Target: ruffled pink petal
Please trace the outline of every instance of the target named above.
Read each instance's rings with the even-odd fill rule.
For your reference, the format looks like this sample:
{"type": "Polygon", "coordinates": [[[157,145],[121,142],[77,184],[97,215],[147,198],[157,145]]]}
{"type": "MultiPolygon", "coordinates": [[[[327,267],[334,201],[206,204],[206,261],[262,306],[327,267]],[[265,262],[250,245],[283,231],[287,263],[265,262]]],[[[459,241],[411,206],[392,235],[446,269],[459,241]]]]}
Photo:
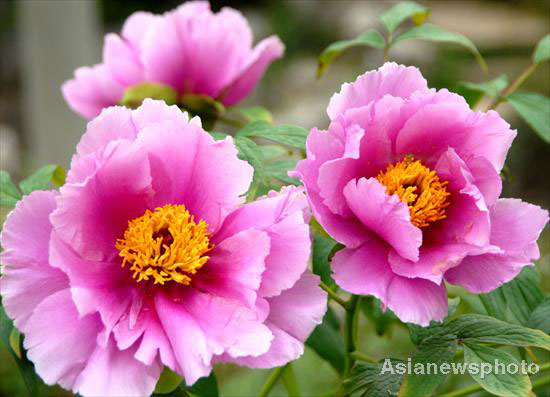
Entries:
{"type": "Polygon", "coordinates": [[[476,113],[470,110],[465,104],[456,102],[444,102],[442,103],[426,105],[416,112],[406,123],[397,137],[396,146],[396,153],[401,156],[411,154],[425,161],[428,166],[432,166],[442,153],[452,146],[461,158],[477,157],[483,157],[490,161],[497,172],[501,170],[508,149],[517,133],[509,129],[509,125],[495,112],[483,113],[476,113]]]}
{"type": "Polygon", "coordinates": [[[66,184],[61,189],[61,193],[57,199],[57,208],[49,218],[61,239],[78,252],[83,258],[99,261],[111,260],[118,255],[115,245],[117,238],[121,238],[130,220],[142,215],[149,206],[153,192],[151,188],[151,174],[146,152],[133,142],[118,140],[111,143],[105,151],[103,162],[83,183],[66,184]]]}
{"type": "Polygon", "coordinates": [[[263,230],[269,236],[270,242],[269,254],[266,260],[266,266],[258,293],[263,297],[278,295],[284,290],[293,286],[307,266],[310,253],[310,241],[309,228],[304,214],[307,210],[307,202],[301,188],[288,187],[280,192],[259,199],[254,202],[246,204],[229,215],[219,233],[213,237],[214,244],[242,230],[253,229],[263,230]]]}
{"type": "Polygon", "coordinates": [[[274,339],[268,352],[257,357],[243,357],[229,361],[254,368],[270,368],[283,365],[290,361],[295,360],[303,354],[305,341],[317,325],[321,323],[327,307],[327,294],[319,288],[320,278],[306,271],[292,288],[284,291],[278,296],[268,299],[270,310],[266,323],[274,335],[274,339]]]}
{"type": "Polygon", "coordinates": [[[96,337],[102,326],[101,322],[96,314],[80,317],[72,301],[68,288],[53,293],[44,299],[36,308],[25,329],[25,338],[24,343],[29,358],[34,364],[35,370],[45,382],[50,385],[57,383],[67,389],[72,389],[77,378],[87,364],[88,360],[96,347],[96,337]]]}
{"type": "Polygon", "coordinates": [[[105,35],[103,53],[103,61],[112,77],[125,87],[137,84],[144,81],[144,70],[139,58],[139,54],[133,49],[131,45],[118,35],[112,33],[105,35]]]}
{"type": "Polygon", "coordinates": [[[349,247],[356,247],[371,238],[371,233],[355,218],[344,218],[333,213],[324,203],[317,184],[320,166],[327,161],[341,157],[344,153],[345,129],[337,120],[331,124],[331,128],[327,131],[312,129],[306,142],[307,158],[298,162],[296,169],[288,174],[291,176],[300,179],[304,184],[312,211],[316,219],[333,238],[349,247]]]}
{"type": "Polygon", "coordinates": [[[340,92],[333,95],[328,106],[327,111],[330,118],[335,119],[339,114],[344,114],[346,110],[366,106],[371,102],[379,99],[388,94],[405,99],[409,97],[416,91],[428,90],[427,83],[417,68],[413,67],[407,67],[391,62],[385,64],[377,70],[368,72],[358,77],[355,82],[343,84],[340,92]]]}
{"type": "Polygon", "coordinates": [[[99,64],[92,67],[82,67],[76,70],[74,79],[65,82],[62,87],[62,93],[70,108],[87,119],[91,119],[99,114],[102,109],[116,104],[122,98],[124,90],[123,85],[116,81],[109,72],[104,64],[99,64]]]}
{"type": "Polygon", "coordinates": [[[404,322],[410,322],[426,326],[432,320],[440,321],[447,315],[447,294],[443,284],[437,284],[421,278],[407,278],[394,274],[388,262],[387,256],[390,248],[387,244],[377,239],[373,239],[357,249],[344,249],[336,253],[332,261],[333,277],[337,284],[350,293],[368,295],[373,295],[381,300],[385,306],[389,308],[404,322]]]}
{"type": "Polygon", "coordinates": [[[460,265],[446,272],[445,277],[450,283],[462,285],[471,292],[478,293],[486,293],[513,279],[523,268],[539,258],[540,254],[536,241],[548,221],[548,212],[537,206],[526,203],[516,199],[501,199],[490,209],[491,225],[491,243],[501,248],[502,253],[471,256],[463,260],[460,265]]]}
{"type": "Polygon", "coordinates": [[[16,207],[7,217],[1,236],[1,243],[3,250],[1,255],[2,269],[2,276],[0,287],[3,305],[9,317],[13,319],[17,328],[23,332],[27,331],[29,319],[35,309],[44,299],[58,291],[68,287],[68,280],[65,274],[49,265],[48,261],[49,241],[52,227],[49,221],[49,215],[55,208],[55,193],[50,191],[36,191],[25,197],[17,203],[16,207]]]}
{"type": "Polygon", "coordinates": [[[198,127],[201,127],[200,119],[196,117],[190,120],[188,115],[175,105],[168,106],[164,101],[146,98],[142,103],[140,107],[132,111],[132,120],[137,131],[140,131],[151,124],[158,123],[172,122],[176,124],[181,128],[185,127],[186,124],[192,124],[198,127]]]}
{"type": "Polygon", "coordinates": [[[255,306],[258,291],[266,265],[266,258],[270,252],[271,239],[266,232],[253,229],[249,229],[240,232],[216,244],[207,263],[193,279],[194,284],[200,289],[214,295],[237,300],[251,308],[255,306]],[[254,244],[250,244],[252,240],[254,244]]]}
{"type": "Polygon", "coordinates": [[[146,365],[134,358],[134,349],[119,351],[113,338],[110,338],[106,347],[97,347],[89,359],[87,364],[75,384],[74,390],[84,396],[149,396],[153,392],[163,367],[158,360],[150,365],[146,365]]]}
{"type": "Polygon", "coordinates": [[[152,124],[146,127],[140,132],[137,142],[142,145],[147,154],[151,170],[152,186],[155,193],[153,207],[169,204],[183,204],[196,220],[203,219],[209,226],[211,233],[216,233],[226,215],[244,202],[244,196],[252,180],[253,168],[245,161],[238,159],[236,149],[231,137],[216,142],[210,135],[193,123],[179,124],[170,122],[152,124]]]}
{"type": "Polygon", "coordinates": [[[231,106],[239,102],[247,96],[254,88],[262,76],[269,65],[274,61],[282,57],[284,50],[284,46],[278,37],[272,36],[263,40],[257,44],[244,63],[241,70],[237,74],[233,81],[223,91],[221,98],[222,102],[227,106],[231,106]]]}
{"type": "Polygon", "coordinates": [[[140,49],[147,33],[153,22],[160,17],[147,12],[139,11],[130,15],[126,20],[122,28],[121,35],[136,51],[140,49]]]}
{"type": "Polygon", "coordinates": [[[257,356],[266,352],[269,348],[273,336],[267,327],[258,321],[256,313],[237,302],[203,293],[191,289],[184,292],[184,296],[169,297],[162,293],[155,294],[155,305],[159,318],[174,351],[178,366],[178,372],[184,376],[187,384],[192,385],[198,378],[208,375],[211,370],[211,364],[213,356],[225,353],[234,357],[250,355],[257,356]]]}
{"type": "Polygon", "coordinates": [[[230,82],[242,66],[250,50],[252,37],[248,24],[239,12],[225,7],[220,13],[214,14],[210,11],[208,2],[192,2],[183,5],[154,22],[144,40],[142,60],[145,66],[147,80],[169,84],[182,93],[204,94],[211,96],[217,95],[223,87],[230,82]]]}
{"type": "Polygon", "coordinates": [[[410,223],[410,214],[408,206],[399,200],[397,195],[387,196],[385,187],[374,178],[361,178],[349,182],[344,189],[344,195],[350,208],[366,227],[388,242],[399,255],[407,259],[414,261],[418,260],[420,247],[422,243],[422,230],[410,223]]]}

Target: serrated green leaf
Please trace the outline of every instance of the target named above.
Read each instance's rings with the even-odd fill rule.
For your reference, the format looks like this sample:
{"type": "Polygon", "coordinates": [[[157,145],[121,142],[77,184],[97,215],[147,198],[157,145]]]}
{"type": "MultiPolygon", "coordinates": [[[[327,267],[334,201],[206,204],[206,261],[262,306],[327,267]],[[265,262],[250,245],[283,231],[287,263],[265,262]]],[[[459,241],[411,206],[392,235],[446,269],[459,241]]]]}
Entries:
{"type": "Polygon", "coordinates": [[[504,351],[489,347],[469,342],[465,342],[464,347],[464,363],[471,367],[474,363],[480,370],[476,375],[475,371],[469,371],[474,380],[487,391],[495,395],[506,397],[528,396],[531,390],[531,384],[529,376],[521,374],[521,366],[512,355],[504,351]],[[513,374],[504,369],[495,367],[495,360],[507,366],[511,364],[515,364],[519,370],[517,374],[513,374]],[[492,368],[491,373],[481,376],[481,369],[483,365],[487,368],[492,368]]]}
{"type": "Polygon", "coordinates": [[[154,393],[165,394],[169,393],[173,391],[181,384],[182,380],[181,376],[169,369],[170,368],[165,367],[160,376],[155,388],[154,393]]]}
{"type": "Polygon", "coordinates": [[[448,322],[444,327],[448,334],[454,334],[461,339],[473,342],[494,343],[506,345],[527,347],[525,346],[531,346],[538,347],[543,349],[550,350],[550,336],[541,331],[509,323],[487,316],[476,314],[464,314],[448,322]]]}
{"type": "Polygon", "coordinates": [[[267,122],[271,124],[273,123],[273,117],[270,111],[263,107],[259,106],[252,107],[239,107],[233,108],[230,110],[240,113],[247,122],[262,121],[267,122]]]}
{"type": "Polygon", "coordinates": [[[49,164],[51,165],[46,165],[40,168],[30,176],[20,182],[19,186],[23,194],[27,195],[36,190],[46,190],[50,189],[50,184],[54,184],[57,186],[64,184],[65,172],[63,168],[57,165],[49,164]]]}
{"type": "Polygon", "coordinates": [[[372,397],[389,396],[393,396],[397,395],[403,378],[403,374],[406,368],[406,364],[402,360],[392,359],[385,359],[389,362],[382,361],[378,363],[374,364],[369,363],[365,364],[357,364],[352,370],[350,378],[346,379],[344,384],[349,393],[353,393],[357,391],[364,390],[363,396],[372,397]],[[398,366],[403,366],[403,371],[399,370],[398,366]]]}
{"type": "Polygon", "coordinates": [[[237,136],[234,141],[239,153],[238,154],[239,158],[248,162],[254,169],[253,180],[247,194],[248,200],[253,200],[258,196],[258,192],[262,186],[266,184],[266,177],[263,160],[261,152],[255,142],[245,136],[237,136]]]}
{"type": "Polygon", "coordinates": [[[17,202],[21,199],[21,194],[12,180],[9,174],[5,170],[0,170],[0,206],[5,207],[11,207],[15,206],[17,202]]]}
{"type": "Polygon", "coordinates": [[[331,239],[323,236],[318,233],[313,233],[313,243],[312,262],[313,272],[321,277],[321,279],[326,285],[331,286],[335,284],[335,283],[331,276],[331,271],[329,258],[329,254],[337,243],[331,239]]]}
{"type": "Polygon", "coordinates": [[[504,321],[526,325],[531,312],[543,301],[543,293],[539,286],[540,280],[535,267],[525,267],[515,279],[505,284],[488,294],[479,295],[479,298],[488,314],[489,315],[504,321]]]}
{"type": "Polygon", "coordinates": [[[438,42],[451,43],[460,45],[470,50],[477,60],[483,70],[487,72],[487,66],[483,58],[474,44],[470,39],[461,34],[449,31],[439,26],[431,24],[425,24],[413,28],[401,34],[394,39],[394,44],[402,41],[414,39],[426,40],[438,42]]]}
{"type": "Polygon", "coordinates": [[[318,78],[322,76],[326,71],[329,65],[346,50],[352,47],[360,46],[364,46],[376,48],[383,48],[385,45],[385,40],[379,32],[372,29],[362,33],[353,39],[338,41],[331,44],[323,51],[319,57],[319,61],[317,73],[318,78]]]}
{"type": "Polygon", "coordinates": [[[286,149],[281,146],[277,145],[260,145],[259,147],[265,160],[271,160],[282,156],[287,155],[290,153],[288,149],[286,149]]]}
{"type": "Polygon", "coordinates": [[[142,83],[130,87],[126,89],[121,100],[120,99],[119,104],[130,108],[136,108],[140,106],[145,98],[149,98],[163,100],[169,105],[177,104],[178,95],[177,91],[170,86],[158,83],[142,83]]]}
{"type": "Polygon", "coordinates": [[[457,348],[456,337],[453,335],[444,335],[440,336],[426,337],[418,347],[418,351],[414,356],[412,360],[412,368],[416,369],[416,364],[420,364],[426,371],[426,373],[419,373],[415,370],[411,373],[406,375],[400,388],[398,396],[402,397],[415,396],[431,396],[437,388],[445,379],[447,375],[439,371],[434,371],[431,365],[435,364],[438,369],[441,364],[451,362],[455,354],[457,348]]]}
{"type": "Polygon", "coordinates": [[[200,397],[218,397],[219,393],[217,381],[215,374],[212,371],[209,376],[201,378],[191,386],[186,386],[186,390],[193,396],[200,397]]]}
{"type": "Polygon", "coordinates": [[[303,150],[305,149],[305,143],[307,138],[308,132],[307,130],[301,127],[293,125],[282,125],[274,126],[266,122],[258,121],[247,125],[236,133],[236,137],[254,137],[267,139],[278,143],[303,150]]]}
{"type": "Polygon", "coordinates": [[[508,85],[508,78],[504,73],[498,77],[490,81],[482,83],[461,82],[460,85],[469,89],[476,91],[481,92],[492,98],[497,97],[508,85]]]}
{"type": "Polygon", "coordinates": [[[546,297],[544,301],[532,312],[527,322],[527,324],[530,328],[542,330],[542,331],[550,335],[550,297],[546,297]]]}
{"type": "Polygon", "coordinates": [[[550,98],[540,94],[527,92],[515,92],[507,97],[508,101],[520,115],[533,129],[545,142],[550,143],[550,98]]]}
{"type": "Polygon", "coordinates": [[[330,363],[339,373],[343,373],[346,363],[346,355],[343,341],[338,332],[330,324],[326,314],[322,323],[318,325],[306,341],[306,345],[313,349],[319,356],[330,363]]]}
{"type": "Polygon", "coordinates": [[[393,33],[398,26],[406,20],[413,17],[416,24],[421,24],[429,15],[429,8],[411,1],[405,1],[397,4],[380,16],[380,19],[388,31],[388,32],[393,33]]]}
{"type": "Polygon", "coordinates": [[[533,59],[535,63],[540,63],[546,61],[550,59],[550,34],[547,34],[539,41],[537,45],[533,54],[533,59]]]}
{"type": "Polygon", "coordinates": [[[275,178],[287,184],[290,184],[298,186],[301,184],[299,180],[292,178],[288,176],[288,171],[293,170],[296,165],[296,160],[280,160],[278,161],[273,161],[265,164],[265,171],[267,175],[275,178]]]}

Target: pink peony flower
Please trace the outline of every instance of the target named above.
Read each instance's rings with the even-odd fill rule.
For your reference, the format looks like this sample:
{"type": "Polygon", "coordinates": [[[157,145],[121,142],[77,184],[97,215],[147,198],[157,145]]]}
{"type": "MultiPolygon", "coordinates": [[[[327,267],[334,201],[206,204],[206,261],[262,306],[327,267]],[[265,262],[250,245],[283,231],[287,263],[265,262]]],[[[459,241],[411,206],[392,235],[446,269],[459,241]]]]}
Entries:
{"type": "Polygon", "coordinates": [[[321,320],[326,309],[326,293],[319,288],[319,278],[307,270],[310,248],[307,201],[300,188],[290,187],[243,205],[243,196],[252,180],[253,169],[239,158],[231,138],[216,142],[201,128],[199,119],[190,120],[180,110],[161,101],[146,100],[136,111],[114,106],[103,111],[99,117],[90,122],[72,160],[66,183],[59,191],[37,191],[22,199],[8,218],[1,236],[3,272],[1,292],[6,311],[25,336],[25,346],[38,374],[49,384],[57,383],[84,396],[121,396],[150,395],[164,365],[181,374],[189,385],[210,372],[213,362],[224,361],[260,368],[279,366],[302,355],[306,338],[321,320]]]}
{"type": "Polygon", "coordinates": [[[249,24],[239,11],[226,7],[216,14],[211,12],[208,1],[192,1],[162,15],[139,12],[132,14],[125,22],[121,35],[107,34],[104,42],[103,63],[90,67],[82,67],[76,70],[74,79],[68,81],[62,86],[63,95],[72,109],[84,117],[90,119],[98,115],[103,108],[117,104],[122,97],[126,88],[145,82],[160,83],[171,86],[181,94],[200,94],[210,96],[229,106],[236,104],[250,93],[269,65],[283,54],[284,46],[276,36],[268,37],[252,48],[253,39],[249,24]]]}
{"type": "Polygon", "coordinates": [[[350,293],[376,296],[403,321],[426,325],[432,320],[442,320],[447,313],[447,296],[444,281],[462,286],[472,293],[486,293],[513,279],[521,270],[539,257],[536,241],[548,220],[548,211],[516,199],[499,199],[502,184],[499,176],[508,150],[516,134],[496,112],[473,112],[462,97],[448,91],[428,89],[426,81],[416,68],[387,63],[379,69],[360,76],[354,83],[343,85],[341,91],[332,97],[327,111],[331,121],[328,131],[312,130],[307,141],[307,159],[299,162],[294,175],[303,181],[315,217],[330,235],[346,247],[335,255],[332,264],[334,281],[350,293]]]}

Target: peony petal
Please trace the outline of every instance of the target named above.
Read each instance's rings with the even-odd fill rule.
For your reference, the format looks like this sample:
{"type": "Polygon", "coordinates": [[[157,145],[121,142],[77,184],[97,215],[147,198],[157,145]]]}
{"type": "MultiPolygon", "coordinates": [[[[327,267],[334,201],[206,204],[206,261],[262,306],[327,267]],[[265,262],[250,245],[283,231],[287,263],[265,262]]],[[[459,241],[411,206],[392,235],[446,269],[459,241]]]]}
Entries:
{"type": "Polygon", "coordinates": [[[100,114],[102,109],[116,104],[123,97],[124,88],[109,72],[107,68],[104,64],[99,64],[92,67],[82,67],[76,70],[74,78],[64,83],[62,87],[62,92],[66,101],[73,110],[87,119],[91,119],[100,114]]]}
{"type": "Polygon", "coordinates": [[[117,239],[122,237],[129,221],[144,214],[145,210],[150,207],[152,195],[151,184],[151,174],[146,152],[134,142],[120,140],[112,142],[106,149],[103,162],[91,176],[83,183],[64,185],[57,199],[58,206],[50,218],[59,237],[86,259],[97,261],[110,261],[118,255],[115,245],[117,239]]]}
{"type": "Polygon", "coordinates": [[[122,28],[121,36],[136,50],[141,49],[141,46],[149,29],[154,21],[159,17],[148,12],[138,11],[130,15],[126,20],[122,28]]]}
{"type": "Polygon", "coordinates": [[[334,272],[333,277],[337,284],[350,293],[366,295],[373,295],[378,298],[404,322],[410,322],[426,326],[432,320],[441,320],[447,315],[447,296],[444,285],[440,285],[420,278],[411,279],[394,274],[388,262],[387,256],[390,249],[388,245],[377,239],[373,239],[357,249],[344,249],[336,253],[333,259],[332,266],[334,272]]]}
{"type": "Polygon", "coordinates": [[[110,338],[106,347],[97,347],[75,384],[74,390],[84,396],[148,396],[152,393],[159,378],[162,368],[161,364],[157,361],[150,365],[146,365],[134,358],[134,349],[119,351],[114,340],[110,338]]]}
{"type": "Polygon", "coordinates": [[[352,180],[344,187],[344,195],[350,208],[366,227],[388,242],[399,255],[407,259],[414,261],[418,260],[420,247],[422,243],[422,230],[410,223],[410,214],[408,206],[395,195],[390,196],[386,194],[386,189],[374,178],[361,178],[357,180],[352,180]]]}
{"type": "Polygon", "coordinates": [[[25,330],[24,344],[29,358],[34,364],[35,370],[45,382],[50,385],[58,383],[65,388],[72,389],[75,381],[86,365],[88,360],[96,347],[96,338],[103,325],[97,315],[90,315],[80,318],[73,302],[72,302],[69,289],[62,289],[48,296],[38,305],[25,330]]]}
{"type": "Polygon", "coordinates": [[[244,63],[241,69],[236,76],[224,90],[221,95],[222,102],[227,106],[231,106],[239,102],[248,95],[254,88],[262,76],[269,65],[274,61],[282,57],[284,52],[284,46],[277,36],[271,36],[259,42],[250,54],[244,63]]]}
{"type": "Polygon", "coordinates": [[[304,216],[304,212],[307,212],[307,201],[301,189],[292,187],[282,188],[280,193],[274,193],[243,206],[229,215],[219,233],[212,238],[215,244],[233,234],[252,228],[265,231],[270,239],[270,248],[269,255],[266,260],[266,268],[262,276],[262,281],[259,291],[260,296],[264,297],[278,295],[284,290],[293,286],[307,266],[310,253],[310,239],[308,221],[304,216]]]}
{"type": "Polygon", "coordinates": [[[388,94],[395,97],[408,98],[416,91],[422,91],[427,90],[427,83],[417,68],[413,67],[407,67],[391,62],[387,62],[377,70],[368,72],[358,77],[355,82],[343,84],[340,92],[333,95],[327,108],[327,112],[331,120],[336,118],[339,114],[344,114],[346,110],[365,106],[374,101],[379,99],[388,94]]]}
{"type": "Polygon", "coordinates": [[[151,169],[152,185],[155,192],[154,207],[170,204],[184,204],[186,208],[196,219],[203,219],[209,226],[211,233],[216,233],[226,215],[243,202],[245,194],[252,180],[253,168],[246,162],[237,158],[237,150],[230,136],[222,141],[214,141],[209,134],[194,124],[179,125],[170,121],[160,124],[151,124],[140,132],[137,142],[142,145],[148,156],[151,169]]]}
{"type": "Polygon", "coordinates": [[[131,86],[142,82],[145,80],[143,67],[139,59],[139,54],[133,49],[131,45],[118,35],[112,33],[105,35],[103,51],[103,60],[106,67],[113,78],[118,82],[125,87],[131,86]]]}
{"type": "Polygon", "coordinates": [[[44,299],[58,291],[68,287],[68,280],[65,274],[49,265],[48,260],[49,243],[52,227],[49,221],[49,215],[55,208],[55,193],[50,191],[35,191],[18,202],[15,208],[7,217],[1,236],[1,243],[3,250],[1,255],[2,269],[2,276],[0,287],[3,305],[9,317],[13,319],[17,328],[23,332],[27,331],[29,319],[35,309],[44,299]]]}
{"type": "Polygon", "coordinates": [[[270,239],[267,233],[259,230],[249,229],[240,232],[216,244],[207,263],[193,279],[194,284],[200,289],[214,295],[237,300],[251,308],[255,306],[258,291],[266,265],[265,261],[270,251],[270,239]],[[253,246],[249,243],[253,241],[253,246]]]}
{"type": "Polygon", "coordinates": [[[319,288],[320,278],[306,271],[292,288],[284,291],[278,296],[268,299],[270,311],[266,324],[274,335],[274,339],[268,352],[257,357],[246,357],[230,360],[232,362],[254,368],[270,368],[283,365],[300,357],[303,353],[304,348],[303,344],[317,325],[321,323],[327,307],[327,294],[319,288]]]}

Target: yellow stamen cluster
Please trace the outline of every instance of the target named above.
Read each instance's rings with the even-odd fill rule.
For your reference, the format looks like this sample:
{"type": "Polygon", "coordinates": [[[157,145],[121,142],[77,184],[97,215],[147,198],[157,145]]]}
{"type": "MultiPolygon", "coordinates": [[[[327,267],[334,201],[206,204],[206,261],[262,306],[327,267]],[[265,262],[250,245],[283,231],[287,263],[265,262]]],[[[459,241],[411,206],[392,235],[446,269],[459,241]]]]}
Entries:
{"type": "Polygon", "coordinates": [[[188,286],[191,280],[189,276],[195,274],[207,261],[209,257],[204,255],[212,249],[207,232],[208,225],[202,220],[197,224],[183,205],[166,205],[162,207],[156,208],[154,212],[147,210],[143,216],[130,221],[122,239],[117,239],[116,248],[120,251],[119,256],[123,258],[122,267],[129,263],[135,281],[154,279],[154,284],[163,284],[168,281],[174,281],[188,286]]]}
{"type": "Polygon", "coordinates": [[[419,160],[415,161],[411,157],[407,157],[405,160],[389,165],[385,171],[379,173],[376,178],[382,184],[386,186],[386,191],[388,195],[397,194],[400,200],[408,205],[410,211],[411,223],[418,227],[427,227],[433,222],[446,218],[446,212],[445,208],[450,205],[448,198],[450,194],[446,189],[447,181],[441,181],[435,172],[422,164],[419,160]]]}

